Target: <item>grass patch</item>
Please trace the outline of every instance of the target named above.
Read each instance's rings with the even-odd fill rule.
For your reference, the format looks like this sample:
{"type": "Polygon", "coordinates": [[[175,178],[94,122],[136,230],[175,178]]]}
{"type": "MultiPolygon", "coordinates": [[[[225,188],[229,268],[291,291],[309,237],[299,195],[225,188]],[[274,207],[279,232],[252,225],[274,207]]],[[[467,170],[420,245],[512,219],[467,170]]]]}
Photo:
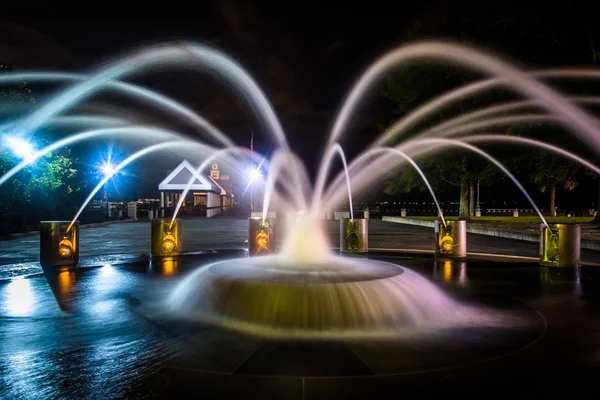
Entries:
{"type": "MultiPolygon", "coordinates": [[[[480,217],[471,217],[471,223],[485,225],[501,227],[530,227],[541,224],[542,220],[536,216],[522,216],[518,217],[506,216],[484,216],[480,217]]],[[[582,224],[591,223],[594,217],[570,217],[570,218],[562,216],[554,217],[545,217],[548,223],[578,223],[582,224]]],[[[408,216],[409,219],[430,220],[428,221],[440,220],[439,216],[408,216]]],[[[448,221],[458,220],[458,216],[449,216],[444,218],[448,221]]]]}

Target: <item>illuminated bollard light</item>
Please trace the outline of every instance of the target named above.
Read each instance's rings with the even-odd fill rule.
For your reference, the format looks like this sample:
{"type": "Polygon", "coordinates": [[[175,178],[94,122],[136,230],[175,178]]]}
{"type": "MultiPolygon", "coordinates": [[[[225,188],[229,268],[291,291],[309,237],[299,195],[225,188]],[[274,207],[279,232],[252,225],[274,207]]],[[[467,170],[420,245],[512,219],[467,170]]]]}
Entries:
{"type": "Polygon", "coordinates": [[[40,263],[43,268],[56,267],[62,267],[73,268],[77,267],[79,260],[79,222],[75,222],[69,231],[68,229],[70,221],[40,221],[40,263]]]}
{"type": "Polygon", "coordinates": [[[467,257],[466,221],[462,220],[456,221],[446,221],[446,227],[439,220],[435,220],[435,246],[436,255],[441,255],[449,257],[462,258],[467,257]]]}
{"type": "Polygon", "coordinates": [[[540,263],[547,266],[568,267],[578,267],[580,264],[580,254],[581,228],[579,224],[555,224],[550,226],[551,230],[543,224],[541,224],[540,233],[540,263]]]}
{"type": "Polygon", "coordinates": [[[182,230],[182,220],[178,218],[174,220],[171,226],[171,218],[155,218],[151,220],[151,255],[161,257],[175,256],[182,253],[182,244],[181,240],[182,230]]]}
{"type": "Polygon", "coordinates": [[[344,218],[340,220],[340,253],[364,253],[368,252],[368,219],[354,219],[344,218]]]}
{"type": "Polygon", "coordinates": [[[262,217],[249,217],[249,224],[248,249],[248,255],[252,257],[257,256],[274,254],[276,241],[275,228],[273,224],[273,219],[268,218],[263,222],[262,217]]]}
{"type": "Polygon", "coordinates": [[[514,209],[513,212],[513,217],[519,217],[519,211],[518,209],[514,209]]]}
{"type": "Polygon", "coordinates": [[[369,219],[370,217],[370,212],[369,207],[366,207],[364,210],[364,219],[369,219]]]}
{"type": "Polygon", "coordinates": [[[405,208],[402,208],[401,211],[401,217],[405,217],[407,216],[407,212],[405,208]]]}
{"type": "Polygon", "coordinates": [[[475,216],[477,217],[481,217],[481,211],[480,207],[476,207],[475,210],[475,216]]]}

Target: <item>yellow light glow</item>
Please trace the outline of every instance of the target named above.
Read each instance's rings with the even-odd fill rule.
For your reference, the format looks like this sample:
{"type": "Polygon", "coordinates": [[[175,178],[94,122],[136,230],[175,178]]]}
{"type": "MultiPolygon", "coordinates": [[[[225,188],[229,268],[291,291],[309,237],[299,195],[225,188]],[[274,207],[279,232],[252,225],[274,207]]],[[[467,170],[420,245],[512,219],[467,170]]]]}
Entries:
{"type": "Polygon", "coordinates": [[[59,256],[65,258],[71,256],[73,253],[73,246],[70,240],[65,236],[61,242],[59,243],[58,252],[59,256]]]}
{"type": "Polygon", "coordinates": [[[550,234],[547,241],[546,248],[546,255],[547,259],[554,262],[558,261],[560,252],[558,236],[558,234],[550,234]]]}
{"type": "Polygon", "coordinates": [[[172,251],[176,248],[176,244],[174,236],[172,235],[170,231],[168,231],[164,237],[162,247],[163,245],[163,250],[168,253],[172,251]]]}
{"type": "Polygon", "coordinates": [[[452,265],[451,261],[446,261],[444,262],[443,271],[443,280],[446,282],[451,282],[452,280],[452,265]]]}
{"type": "Polygon", "coordinates": [[[260,229],[257,233],[255,239],[257,247],[256,253],[254,254],[265,253],[270,253],[269,246],[269,236],[267,231],[263,229],[260,229]]]}
{"type": "Polygon", "coordinates": [[[174,274],[177,265],[176,261],[170,258],[163,260],[163,271],[164,275],[169,276],[174,274]]]}
{"type": "Polygon", "coordinates": [[[453,250],[454,246],[452,237],[446,234],[440,241],[441,245],[440,247],[442,252],[447,253],[451,253],[453,250]]]}

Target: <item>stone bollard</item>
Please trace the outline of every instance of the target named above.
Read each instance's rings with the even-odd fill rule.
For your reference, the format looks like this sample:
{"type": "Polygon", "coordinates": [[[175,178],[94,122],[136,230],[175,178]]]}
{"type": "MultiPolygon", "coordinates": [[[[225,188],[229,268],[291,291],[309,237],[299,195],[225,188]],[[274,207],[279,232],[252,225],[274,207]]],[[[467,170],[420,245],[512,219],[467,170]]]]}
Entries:
{"type": "Polygon", "coordinates": [[[69,231],[67,231],[70,221],[40,221],[40,263],[43,268],[51,268],[62,267],[73,268],[77,267],[79,259],[79,222],[75,222],[69,231]]]}
{"type": "Polygon", "coordinates": [[[477,217],[481,217],[481,209],[478,207],[476,207],[475,210],[475,216],[477,217]]]}
{"type": "Polygon", "coordinates": [[[580,264],[580,255],[581,229],[580,224],[555,224],[550,226],[551,230],[545,225],[541,223],[540,232],[540,263],[545,266],[568,267],[578,267],[580,264]]]}
{"type": "Polygon", "coordinates": [[[174,220],[171,227],[171,218],[155,218],[151,220],[151,255],[160,257],[175,256],[182,253],[182,244],[181,240],[182,232],[182,220],[178,218],[174,220]]]}
{"type": "Polygon", "coordinates": [[[367,206],[364,210],[364,219],[369,219],[370,217],[370,211],[368,207],[367,206]]]}
{"type": "Polygon", "coordinates": [[[518,209],[514,209],[513,212],[513,217],[519,217],[519,211],[518,209]]]}
{"type": "Polygon", "coordinates": [[[340,220],[340,253],[364,253],[368,252],[368,219],[354,219],[344,218],[340,220]]]}
{"type": "Polygon", "coordinates": [[[467,256],[466,221],[462,220],[456,221],[446,221],[446,228],[440,220],[436,220],[434,229],[435,235],[435,247],[436,255],[440,255],[457,258],[463,258],[467,256]]]}
{"type": "Polygon", "coordinates": [[[402,208],[401,211],[401,217],[406,217],[407,215],[406,209],[404,208],[402,208]]]}
{"type": "Polygon", "coordinates": [[[129,219],[137,220],[137,202],[133,201],[127,203],[127,215],[129,219]]]}
{"type": "Polygon", "coordinates": [[[249,220],[248,253],[249,257],[274,254],[275,252],[276,239],[275,230],[273,224],[273,219],[268,218],[263,222],[262,217],[251,217],[249,220]]]}

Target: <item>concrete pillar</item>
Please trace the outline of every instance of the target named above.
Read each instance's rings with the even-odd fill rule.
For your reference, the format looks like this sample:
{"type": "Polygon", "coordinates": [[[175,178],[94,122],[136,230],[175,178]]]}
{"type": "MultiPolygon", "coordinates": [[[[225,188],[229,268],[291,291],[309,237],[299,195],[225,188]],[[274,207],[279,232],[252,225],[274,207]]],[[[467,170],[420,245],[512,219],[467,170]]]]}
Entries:
{"type": "Polygon", "coordinates": [[[174,220],[171,227],[171,218],[154,218],[151,222],[151,255],[160,257],[169,256],[173,256],[181,254],[182,250],[182,243],[181,239],[182,233],[182,220],[178,218],[174,220]]]}
{"type": "Polygon", "coordinates": [[[137,202],[132,201],[127,203],[127,214],[129,219],[137,220],[137,202]]]}
{"type": "Polygon", "coordinates": [[[154,210],[150,209],[146,212],[148,212],[148,219],[151,220],[153,219],[153,211],[154,210]]]}
{"type": "Polygon", "coordinates": [[[165,194],[162,190],[160,193],[160,207],[161,211],[160,216],[163,217],[164,217],[165,199],[165,194]]]}
{"type": "Polygon", "coordinates": [[[456,221],[446,221],[446,227],[438,220],[436,220],[434,229],[435,235],[435,246],[436,255],[441,255],[449,257],[460,258],[466,257],[467,253],[466,221],[462,220],[456,221]]]}
{"type": "Polygon", "coordinates": [[[273,225],[274,219],[267,218],[263,223],[262,217],[251,217],[249,220],[248,253],[249,257],[274,254],[275,253],[276,237],[275,227],[273,225]]]}
{"type": "Polygon", "coordinates": [[[349,212],[341,211],[337,211],[339,212],[334,212],[334,219],[339,220],[344,219],[348,219],[350,218],[350,214],[349,212]]]}
{"type": "Polygon", "coordinates": [[[407,216],[407,212],[405,208],[402,208],[401,211],[401,217],[405,217],[407,216]]]}
{"type": "Polygon", "coordinates": [[[123,218],[123,211],[124,210],[120,209],[118,211],[118,218],[121,219],[123,218]]]}
{"type": "Polygon", "coordinates": [[[580,256],[581,228],[580,224],[556,224],[550,225],[550,229],[541,223],[540,234],[540,263],[547,266],[566,267],[578,267],[580,264],[580,256]]]}
{"type": "Polygon", "coordinates": [[[353,252],[364,253],[368,252],[368,219],[354,219],[344,218],[340,220],[340,252],[344,253],[349,252],[353,252]]]}
{"type": "Polygon", "coordinates": [[[78,265],[79,257],[79,222],[75,222],[71,229],[67,231],[70,221],[42,221],[40,224],[40,263],[43,268],[56,268],[61,267],[74,268],[78,265]]]}

